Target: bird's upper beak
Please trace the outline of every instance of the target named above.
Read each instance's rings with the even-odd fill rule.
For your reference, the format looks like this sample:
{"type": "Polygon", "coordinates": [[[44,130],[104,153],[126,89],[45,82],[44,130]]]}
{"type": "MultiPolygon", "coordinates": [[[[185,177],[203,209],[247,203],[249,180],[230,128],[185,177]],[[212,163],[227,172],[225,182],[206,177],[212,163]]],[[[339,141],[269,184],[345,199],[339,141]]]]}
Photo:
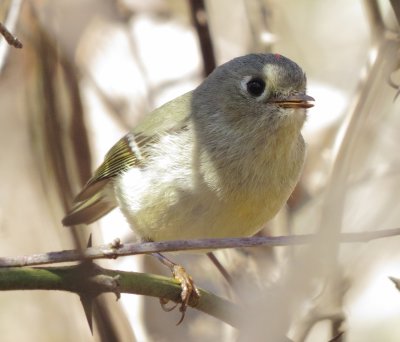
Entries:
{"type": "Polygon", "coordinates": [[[314,101],[316,100],[312,97],[305,94],[296,94],[294,95],[290,95],[286,97],[277,99],[273,99],[268,102],[270,103],[274,103],[279,106],[283,108],[310,108],[314,106],[314,104],[309,102],[310,101],[314,101]]]}

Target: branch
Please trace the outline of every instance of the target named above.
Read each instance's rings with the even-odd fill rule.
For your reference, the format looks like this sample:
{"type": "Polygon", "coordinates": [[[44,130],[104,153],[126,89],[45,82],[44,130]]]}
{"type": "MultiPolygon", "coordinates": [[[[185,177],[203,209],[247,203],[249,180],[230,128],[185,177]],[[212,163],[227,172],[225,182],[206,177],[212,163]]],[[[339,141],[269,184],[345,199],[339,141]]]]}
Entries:
{"type": "MultiPolygon", "coordinates": [[[[118,271],[106,269],[92,263],[83,263],[78,265],[61,267],[33,268],[8,268],[0,269],[0,291],[13,290],[58,290],[72,292],[81,296],[94,297],[102,293],[111,292],[116,293],[118,298],[120,293],[126,293],[150,296],[167,299],[176,302],[181,302],[180,295],[182,290],[179,282],[171,278],[155,275],[142,273],[118,271]]],[[[233,303],[204,290],[199,289],[201,296],[195,307],[190,301],[189,305],[203,312],[213,316],[233,326],[238,326],[239,308],[233,303]]]]}
{"type": "MultiPolygon", "coordinates": [[[[0,267],[16,267],[40,265],[54,263],[67,262],[108,258],[115,258],[123,256],[142,254],[149,254],[157,252],[186,251],[244,247],[265,246],[278,246],[301,245],[308,244],[319,238],[319,234],[307,234],[303,235],[299,235],[268,237],[233,238],[217,239],[182,240],[170,241],[138,243],[120,244],[118,238],[115,243],[93,247],[90,247],[83,251],[69,250],[39,254],[35,254],[28,256],[0,257],[0,267]]],[[[340,242],[345,243],[355,243],[366,242],[377,239],[400,235],[400,228],[393,229],[356,233],[343,233],[339,235],[340,242]]]]}
{"type": "Polygon", "coordinates": [[[197,33],[200,45],[203,60],[204,68],[204,73],[207,77],[216,67],[215,56],[212,39],[210,33],[208,20],[209,16],[207,12],[204,0],[189,0],[190,9],[191,13],[192,21],[197,33]]]}
{"type": "Polygon", "coordinates": [[[16,48],[22,48],[22,43],[11,33],[15,28],[21,8],[22,4],[22,0],[13,0],[9,3],[9,7],[4,23],[0,22],[0,35],[4,37],[5,41],[0,38],[0,71],[2,70],[9,50],[9,47],[12,46],[16,48]]]}
{"type": "Polygon", "coordinates": [[[23,46],[19,39],[10,32],[7,29],[0,21],[0,34],[4,37],[8,44],[16,48],[22,48],[23,46]]]}

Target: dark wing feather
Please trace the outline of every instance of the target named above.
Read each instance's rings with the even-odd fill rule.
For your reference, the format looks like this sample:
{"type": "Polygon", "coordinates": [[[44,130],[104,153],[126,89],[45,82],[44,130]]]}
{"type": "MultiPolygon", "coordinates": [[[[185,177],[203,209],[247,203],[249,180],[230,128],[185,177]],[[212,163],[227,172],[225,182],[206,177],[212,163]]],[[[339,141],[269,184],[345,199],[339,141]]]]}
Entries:
{"type": "Polygon", "coordinates": [[[117,206],[116,199],[109,195],[109,184],[115,177],[133,167],[144,167],[148,149],[147,147],[157,141],[161,135],[167,132],[173,132],[185,128],[187,119],[190,112],[191,98],[191,91],[162,106],[151,113],[145,119],[134,131],[129,133],[119,140],[110,150],[106,155],[103,162],[82,190],[76,197],[74,206],[62,221],[64,225],[68,226],[83,223],[90,223],[100,218],[117,206]]]}
{"type": "Polygon", "coordinates": [[[102,189],[112,178],[134,166],[141,166],[143,162],[142,158],[140,154],[139,146],[135,141],[135,139],[132,133],[128,133],[115,144],[106,155],[104,161],[98,168],[82,190],[75,198],[75,202],[86,200],[102,189]]]}
{"type": "Polygon", "coordinates": [[[63,218],[62,222],[64,226],[71,226],[81,224],[89,224],[95,221],[105,215],[116,207],[115,202],[108,200],[100,191],[91,197],[87,200],[76,203],[68,214],[63,218]]]}
{"type": "MultiPolygon", "coordinates": [[[[95,172],[91,179],[87,183],[80,193],[76,197],[72,208],[62,221],[63,224],[67,226],[92,223],[106,214],[117,206],[115,199],[111,196],[107,190],[108,185],[114,177],[132,167],[138,167],[142,166],[144,161],[140,151],[140,146],[135,140],[133,133],[128,133],[115,144],[106,155],[104,161],[95,172]]],[[[142,141],[149,141],[149,138],[143,136],[142,141]]]]}

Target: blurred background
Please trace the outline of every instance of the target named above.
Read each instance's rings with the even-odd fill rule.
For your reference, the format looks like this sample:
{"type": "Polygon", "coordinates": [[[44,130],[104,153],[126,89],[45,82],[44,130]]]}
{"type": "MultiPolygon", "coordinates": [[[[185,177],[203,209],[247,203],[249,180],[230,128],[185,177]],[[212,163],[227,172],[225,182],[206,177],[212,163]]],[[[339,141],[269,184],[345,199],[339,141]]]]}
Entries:
{"type": "MultiPolygon", "coordinates": [[[[205,340],[234,341],[238,340],[279,341],[285,335],[295,341],[327,341],[344,332],[336,341],[400,341],[400,294],[388,277],[400,277],[400,238],[394,237],[357,244],[338,244],[339,232],[363,232],[400,227],[400,203],[397,198],[400,187],[400,99],[395,99],[400,89],[399,29],[400,5],[398,1],[346,0],[331,1],[309,0],[78,0],[1,0],[0,21],[23,42],[23,50],[16,50],[0,38],[0,180],[0,251],[2,257],[85,247],[89,234],[93,231],[94,244],[107,243],[118,237],[124,242],[133,241],[132,233],[117,209],[90,227],[64,228],[60,222],[73,198],[112,145],[151,110],[196,86],[214,67],[237,56],[252,52],[277,52],[291,58],[305,70],[309,81],[308,93],[316,99],[303,131],[308,145],[308,156],[301,181],[285,208],[260,234],[275,235],[319,233],[318,243],[303,247],[256,248],[243,250],[219,251],[217,255],[233,277],[240,291],[233,297],[223,279],[205,255],[179,254],[170,257],[184,265],[199,286],[243,304],[243,325],[240,331],[193,309],[189,309],[184,322],[178,327],[179,312],[163,313],[156,298],[125,295],[116,303],[114,295],[101,295],[95,303],[93,336],[90,331],[78,296],[69,293],[21,291],[0,293],[0,335],[2,341],[138,341],[205,340]]],[[[99,262],[110,268],[170,275],[165,269],[145,255],[99,262]]]]}

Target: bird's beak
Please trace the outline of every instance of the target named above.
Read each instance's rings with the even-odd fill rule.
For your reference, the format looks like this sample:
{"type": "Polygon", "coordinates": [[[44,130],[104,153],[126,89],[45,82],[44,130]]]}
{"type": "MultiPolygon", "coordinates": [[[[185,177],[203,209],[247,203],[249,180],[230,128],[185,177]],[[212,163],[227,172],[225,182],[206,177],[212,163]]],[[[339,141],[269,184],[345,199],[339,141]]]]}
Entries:
{"type": "Polygon", "coordinates": [[[270,100],[269,103],[274,103],[279,106],[283,108],[310,108],[314,106],[314,104],[309,102],[310,101],[314,101],[316,100],[312,97],[305,94],[298,94],[294,95],[290,95],[284,98],[270,100]]]}

